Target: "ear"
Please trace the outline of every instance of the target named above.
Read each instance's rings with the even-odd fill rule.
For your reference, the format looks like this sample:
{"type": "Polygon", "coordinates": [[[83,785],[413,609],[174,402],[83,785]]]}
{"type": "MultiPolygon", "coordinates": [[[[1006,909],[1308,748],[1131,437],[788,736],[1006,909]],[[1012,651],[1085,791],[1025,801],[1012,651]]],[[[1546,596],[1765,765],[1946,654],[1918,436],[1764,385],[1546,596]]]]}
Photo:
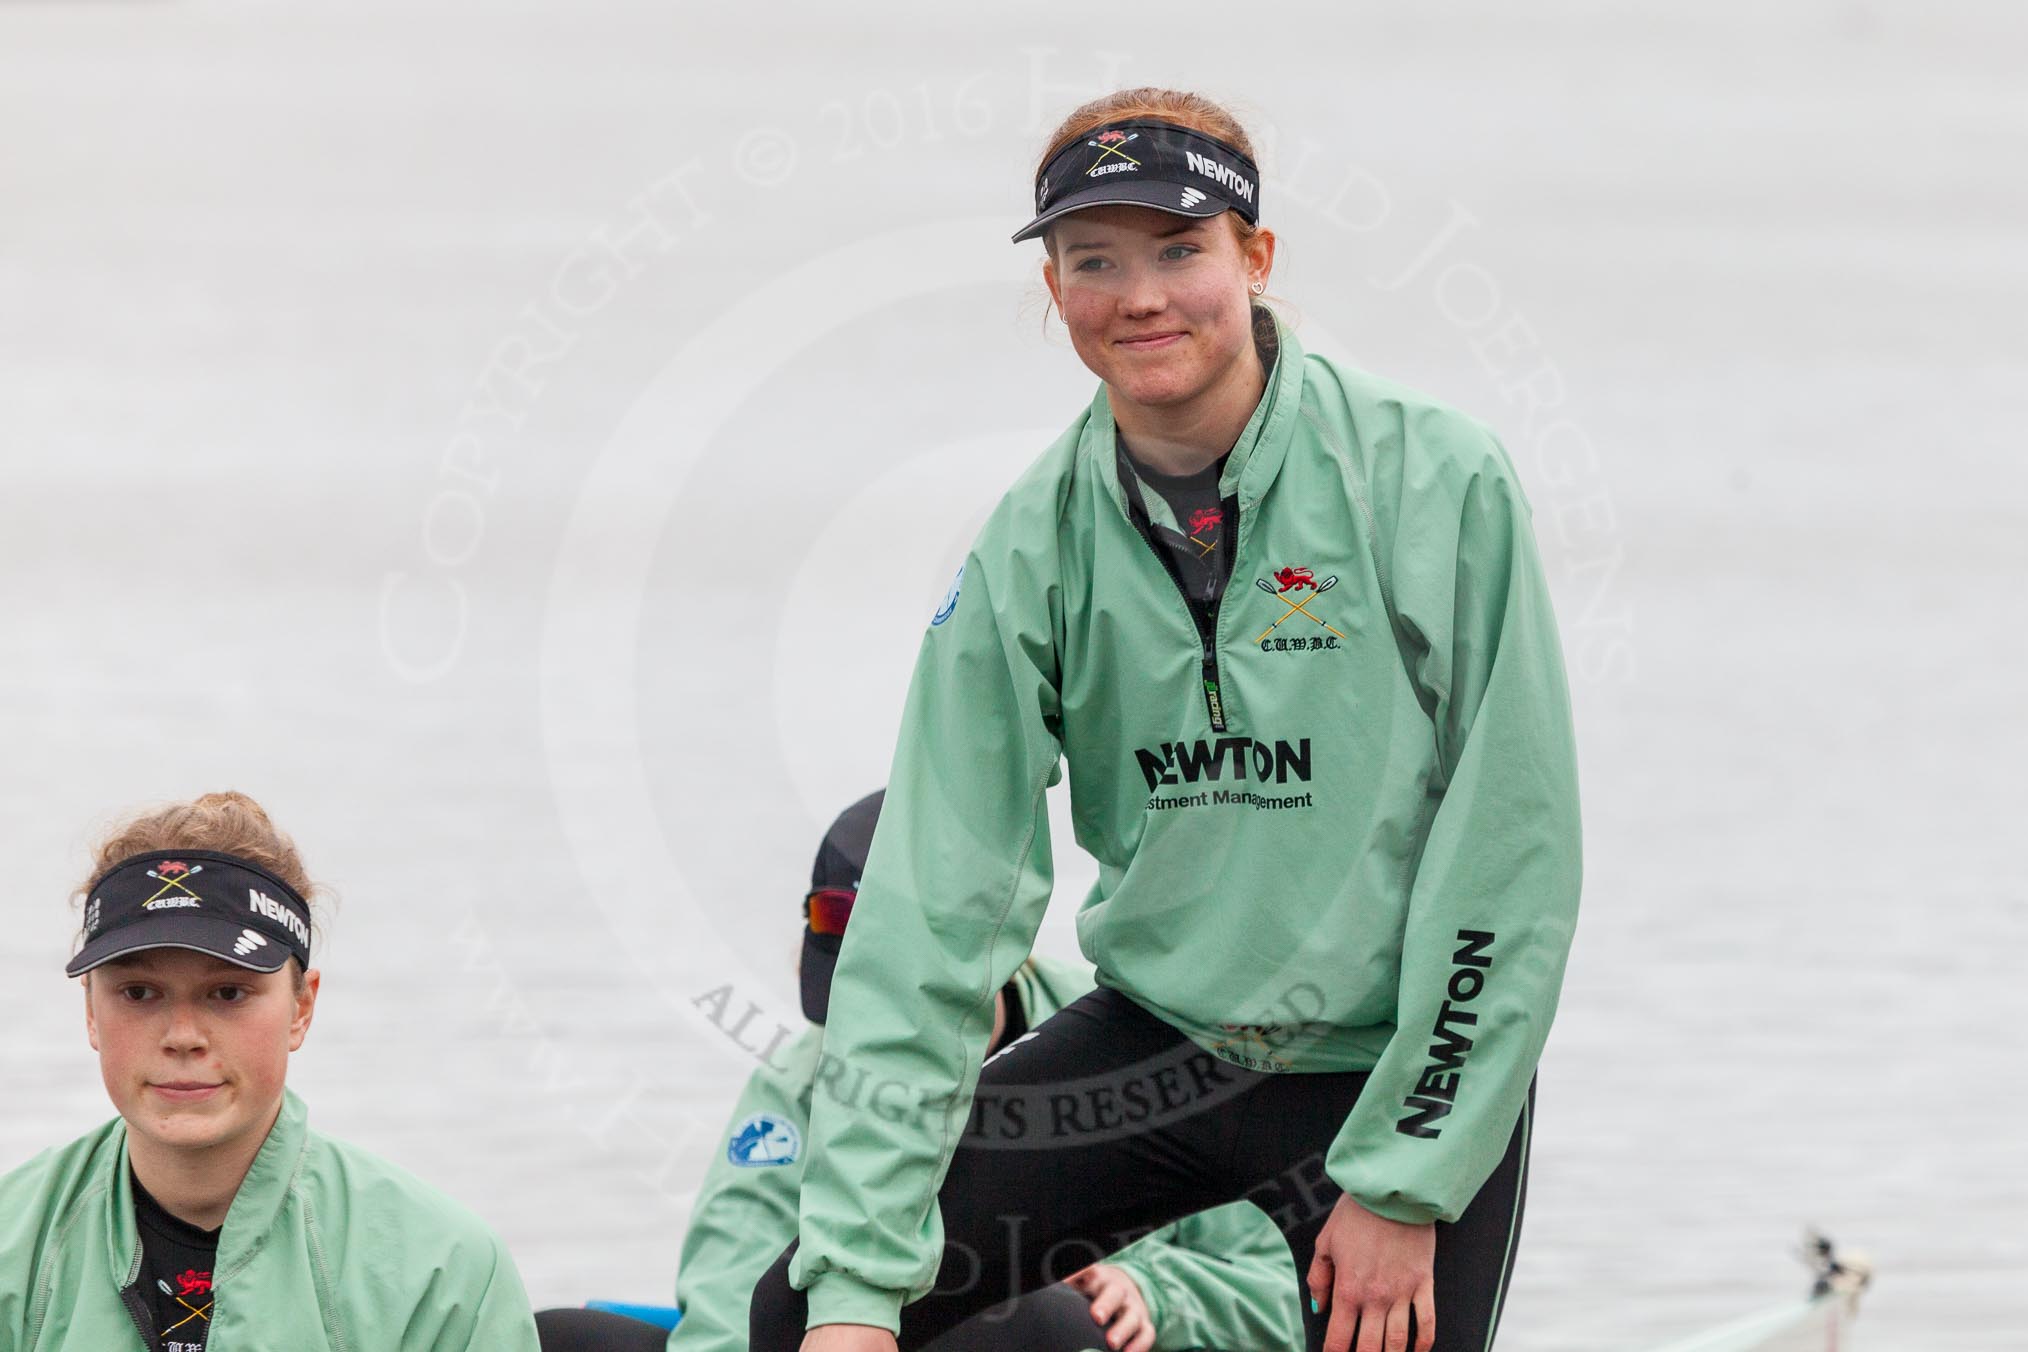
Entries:
{"type": "Polygon", "coordinates": [[[1053,254],[1046,254],[1041,264],[1044,283],[1059,314],[1063,314],[1063,307],[1053,254]]]}
{"type": "Polygon", "coordinates": [[[1242,246],[1246,261],[1249,283],[1259,281],[1265,285],[1270,281],[1277,241],[1273,231],[1263,228],[1247,239],[1242,246]]]}
{"type": "Polygon", "coordinates": [[[94,1052],[100,1050],[99,1038],[91,998],[92,983],[91,974],[87,973],[80,979],[84,990],[88,1040],[94,1052]]]}
{"type": "Polygon", "coordinates": [[[321,983],[321,972],[317,969],[312,969],[305,973],[303,988],[300,994],[296,996],[296,1011],[290,1027],[290,1052],[298,1051],[305,1040],[313,1019],[315,1006],[321,983]]]}

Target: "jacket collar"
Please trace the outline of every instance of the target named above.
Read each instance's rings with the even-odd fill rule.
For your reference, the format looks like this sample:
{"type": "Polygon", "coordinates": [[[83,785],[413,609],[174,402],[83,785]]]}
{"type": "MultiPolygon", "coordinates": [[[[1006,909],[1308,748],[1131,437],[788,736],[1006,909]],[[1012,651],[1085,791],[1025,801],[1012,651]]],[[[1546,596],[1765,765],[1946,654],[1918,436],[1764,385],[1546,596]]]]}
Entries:
{"type": "MultiPolygon", "coordinates": [[[[1285,458],[1292,439],[1300,405],[1304,355],[1290,328],[1271,309],[1265,312],[1274,316],[1278,353],[1259,404],[1231,450],[1220,481],[1220,497],[1238,497],[1241,514],[1249,513],[1265,494],[1285,458]]],[[[1119,454],[1118,436],[1105,385],[1101,383],[1092,401],[1082,440],[1083,453],[1123,515],[1132,515],[1118,474],[1126,459],[1119,454]]]]}
{"type": "MultiPolygon", "coordinates": [[[[292,1091],[285,1090],[281,1111],[233,1199],[222,1229],[216,1267],[221,1276],[239,1268],[263,1246],[276,1225],[299,1168],[308,1138],[306,1105],[292,1091]]],[[[116,1173],[105,1193],[110,1212],[105,1228],[109,1244],[109,1259],[116,1281],[125,1286],[137,1268],[139,1245],[126,1124],[117,1124],[117,1150],[112,1153],[116,1173]]]]}

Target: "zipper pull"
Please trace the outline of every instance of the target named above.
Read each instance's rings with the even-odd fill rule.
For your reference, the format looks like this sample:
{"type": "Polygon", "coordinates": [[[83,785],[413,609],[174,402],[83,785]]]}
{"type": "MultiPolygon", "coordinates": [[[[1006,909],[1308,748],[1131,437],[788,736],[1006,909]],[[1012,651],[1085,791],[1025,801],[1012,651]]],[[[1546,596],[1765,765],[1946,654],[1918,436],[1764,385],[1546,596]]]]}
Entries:
{"type": "Polygon", "coordinates": [[[1211,728],[1215,732],[1224,733],[1226,728],[1215,656],[1212,646],[1207,642],[1203,655],[1202,680],[1211,728]]]}

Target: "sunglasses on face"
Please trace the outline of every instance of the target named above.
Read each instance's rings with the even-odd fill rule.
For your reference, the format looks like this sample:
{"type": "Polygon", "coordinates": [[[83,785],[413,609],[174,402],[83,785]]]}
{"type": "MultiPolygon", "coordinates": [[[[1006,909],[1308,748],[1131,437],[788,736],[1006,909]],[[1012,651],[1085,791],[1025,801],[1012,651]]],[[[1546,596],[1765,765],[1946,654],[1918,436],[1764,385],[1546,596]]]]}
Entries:
{"type": "Polygon", "coordinates": [[[809,892],[805,902],[805,917],[811,932],[820,935],[843,935],[856,898],[856,889],[820,888],[809,892]]]}

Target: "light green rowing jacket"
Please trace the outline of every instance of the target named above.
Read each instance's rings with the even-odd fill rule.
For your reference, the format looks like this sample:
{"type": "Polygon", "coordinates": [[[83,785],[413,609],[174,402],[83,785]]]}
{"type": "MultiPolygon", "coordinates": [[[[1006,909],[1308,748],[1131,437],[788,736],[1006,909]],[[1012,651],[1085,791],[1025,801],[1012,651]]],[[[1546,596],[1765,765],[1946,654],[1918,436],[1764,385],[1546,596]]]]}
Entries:
{"type": "Polygon", "coordinates": [[[1076,839],[1100,867],[1076,927],[1099,978],[1227,1061],[1261,1070],[1372,1072],[1326,1158],[1329,1176],[1368,1210],[1406,1223],[1456,1218],[1492,1170],[1514,1128],[1553,1016],[1578,906],[1580,839],[1575,749],[1558,634],[1518,475],[1495,437],[1475,421],[1415,391],[1304,352],[1284,326],[1264,396],[1229,456],[1219,488],[1237,525],[1232,577],[1213,621],[1201,631],[1167,567],[1130,519],[1106,390],[1003,497],[923,639],[878,828],[835,979],[826,1051],[878,1083],[907,1086],[920,1112],[818,1099],[792,1281],[809,1292],[810,1322],[895,1326],[899,1305],[931,1288],[943,1242],[935,1193],[968,1117],[996,991],[1029,952],[1052,887],[1045,791],[1067,758],[1076,839]]]}
{"type": "MultiPolygon", "coordinates": [[[[231,1204],[219,1238],[207,1352],[538,1352],[537,1333],[522,1284],[503,1245],[475,1216],[390,1163],[309,1131],[303,1101],[287,1092],[282,1111],[231,1204]]],[[[123,1120],[116,1120],[69,1145],[48,1151],[0,1179],[0,1352],[149,1352],[130,1302],[140,1299],[141,1255],[123,1120]]]]}
{"type": "MultiPolygon", "coordinates": [[[[669,1352],[745,1352],[749,1345],[749,1307],[754,1286],[796,1234],[797,1204],[807,1159],[799,1144],[809,1125],[813,1095],[825,1073],[822,1027],[812,1027],[751,1075],[705,1176],[681,1249],[676,1298],[684,1317],[669,1338],[669,1352]],[[783,1144],[776,1150],[741,1151],[749,1131],[783,1144]]],[[[1204,1348],[1251,1352],[1289,1352],[1302,1346],[1302,1325],[1291,1253],[1275,1226],[1252,1204],[1236,1203],[1206,1211],[1154,1232],[1105,1260],[1127,1272],[1139,1287],[1157,1333],[1155,1352],[1204,1348]]],[[[1031,1027],[1094,987],[1088,968],[1037,956],[1013,976],[1031,1027]]],[[[827,1093],[849,1091],[852,1085],[832,1074],[827,1093]]],[[[1094,1349],[1104,1344],[1094,1325],[1094,1349]]]]}

